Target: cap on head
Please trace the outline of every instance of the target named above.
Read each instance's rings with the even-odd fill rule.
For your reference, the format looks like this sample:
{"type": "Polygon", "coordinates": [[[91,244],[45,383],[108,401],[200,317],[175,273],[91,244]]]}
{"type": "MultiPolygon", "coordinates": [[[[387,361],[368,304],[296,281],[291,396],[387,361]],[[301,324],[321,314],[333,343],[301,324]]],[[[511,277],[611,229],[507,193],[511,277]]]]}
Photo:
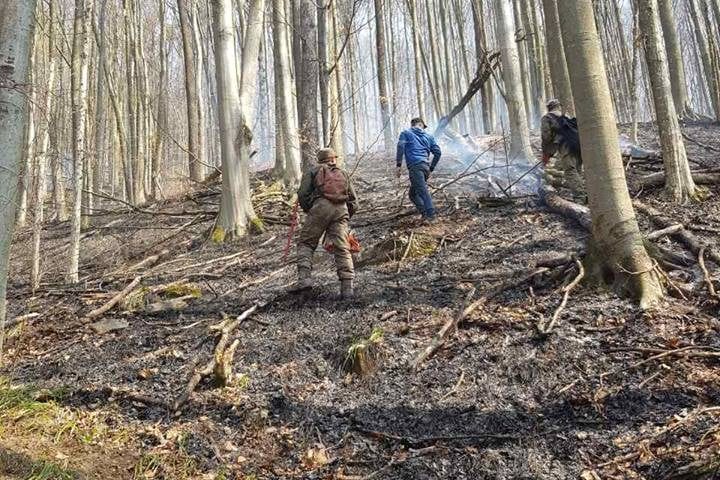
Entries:
{"type": "Polygon", "coordinates": [[[337,156],[335,152],[332,148],[321,148],[317,153],[317,159],[318,163],[327,163],[334,160],[337,156]]]}
{"type": "Polygon", "coordinates": [[[419,126],[419,127],[423,128],[427,128],[427,126],[424,121],[421,117],[416,117],[411,120],[411,127],[419,126]]]}
{"type": "Polygon", "coordinates": [[[560,109],[562,106],[561,102],[557,99],[552,99],[547,102],[547,110],[550,111],[560,109]]]}

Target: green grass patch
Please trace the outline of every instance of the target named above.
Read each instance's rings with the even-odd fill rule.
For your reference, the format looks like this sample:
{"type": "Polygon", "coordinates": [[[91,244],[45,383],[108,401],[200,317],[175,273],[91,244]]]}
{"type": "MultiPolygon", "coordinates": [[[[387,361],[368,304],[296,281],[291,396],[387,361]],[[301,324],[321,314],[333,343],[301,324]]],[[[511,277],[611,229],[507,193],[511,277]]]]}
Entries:
{"type": "Polygon", "coordinates": [[[79,478],[76,474],[57,465],[50,462],[42,461],[34,464],[30,476],[25,480],[74,480],[79,478]]]}

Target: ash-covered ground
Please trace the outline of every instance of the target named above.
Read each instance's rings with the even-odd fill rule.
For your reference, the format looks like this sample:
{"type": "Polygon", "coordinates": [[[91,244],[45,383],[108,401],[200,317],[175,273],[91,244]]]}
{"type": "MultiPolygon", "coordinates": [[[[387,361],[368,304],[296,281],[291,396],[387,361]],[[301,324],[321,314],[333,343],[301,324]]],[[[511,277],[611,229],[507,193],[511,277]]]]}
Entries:
{"type": "MultiPolygon", "coordinates": [[[[701,270],[695,263],[669,275],[687,298],[670,295],[661,308],[645,313],[601,286],[585,283],[573,290],[552,334],[540,335],[536,325],[552,317],[563,297],[562,289],[578,274],[572,261],[556,267],[537,268],[546,259],[583,252],[588,233],[572,221],[547,211],[534,195],[540,177],[534,170],[510,189],[506,188],[533,165],[506,166],[502,142],[488,137],[448,154],[431,180],[442,220],[436,225],[422,226],[409,207],[406,178],[395,180],[392,156],[373,154],[346,160],[362,199],[362,210],[351,223],[364,248],[357,272],[357,300],[341,303],[331,257],[318,249],[314,292],[297,297],[284,290],[294,280],[293,255],[284,256],[291,206],[286,197],[254,179],[256,203],[268,230],[233,243],[217,245],[207,239],[219,198],[215,184],[186,197],[134,210],[108,201],[93,219],[83,242],[80,286],[62,285],[68,224],[47,225],[44,240],[44,284],[35,294],[28,286],[30,231],[18,231],[12,253],[9,318],[38,313],[11,328],[0,373],[6,381],[0,387],[0,478],[26,478],[41,462],[53,463],[78,478],[437,479],[714,478],[720,442],[718,302],[708,295],[701,270]],[[200,294],[180,307],[154,312],[115,307],[100,317],[128,325],[102,335],[85,320],[89,312],[111,299],[138,275],[147,290],[174,282],[199,287],[200,294]],[[177,415],[168,406],[182,393],[193,371],[211,360],[215,336],[210,327],[257,304],[259,309],[234,331],[239,343],[234,359],[235,381],[227,388],[216,388],[205,378],[177,415]],[[413,362],[447,321],[455,317],[472,285],[478,298],[488,297],[428,360],[413,369],[413,362]],[[348,350],[365,339],[372,351],[368,373],[347,373],[348,350]],[[33,409],[2,401],[21,385],[26,386],[33,409]],[[157,262],[129,268],[154,254],[163,254],[157,262]]],[[[682,206],[664,202],[661,189],[632,192],[711,244],[717,245],[720,230],[719,187],[709,186],[709,200],[682,206]]],[[[687,148],[694,170],[720,171],[718,126],[689,125],[687,148]]],[[[631,162],[629,179],[662,170],[661,160],[631,162]]],[[[648,150],[659,149],[653,128],[644,125],[639,145],[648,150]]],[[[682,245],[666,238],[661,245],[688,256],[682,245]]],[[[710,277],[717,282],[720,267],[707,260],[710,277]]],[[[644,232],[656,230],[648,218],[638,216],[644,232]]]]}

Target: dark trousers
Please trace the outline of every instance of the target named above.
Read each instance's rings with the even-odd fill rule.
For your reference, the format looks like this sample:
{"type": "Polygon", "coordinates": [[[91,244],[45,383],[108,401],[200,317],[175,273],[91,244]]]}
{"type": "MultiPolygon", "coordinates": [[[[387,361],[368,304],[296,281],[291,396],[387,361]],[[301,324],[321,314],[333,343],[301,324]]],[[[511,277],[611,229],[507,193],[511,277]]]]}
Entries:
{"type": "Polygon", "coordinates": [[[415,165],[410,165],[408,169],[411,186],[409,193],[409,197],[420,213],[427,218],[435,216],[435,211],[430,193],[429,194],[427,183],[430,173],[429,165],[422,163],[415,165]]]}

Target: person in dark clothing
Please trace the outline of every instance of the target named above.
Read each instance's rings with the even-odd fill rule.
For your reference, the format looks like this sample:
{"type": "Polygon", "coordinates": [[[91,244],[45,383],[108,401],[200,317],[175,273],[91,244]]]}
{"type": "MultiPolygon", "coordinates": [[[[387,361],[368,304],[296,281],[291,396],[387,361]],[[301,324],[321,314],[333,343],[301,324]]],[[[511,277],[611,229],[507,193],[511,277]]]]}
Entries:
{"type": "Polygon", "coordinates": [[[411,128],[402,132],[398,141],[396,158],[397,176],[400,177],[402,164],[404,157],[407,166],[411,185],[409,195],[411,200],[422,216],[424,220],[431,223],[435,221],[435,211],[430,193],[427,184],[427,180],[439,162],[441,155],[441,149],[432,136],[425,132],[427,126],[422,118],[415,118],[411,120],[411,128]],[[431,163],[430,154],[434,155],[431,163]]]}
{"type": "Polygon", "coordinates": [[[547,103],[548,112],[541,118],[541,143],[543,155],[543,162],[546,168],[544,174],[547,182],[557,187],[563,186],[579,193],[584,192],[584,181],[582,175],[582,159],[579,147],[579,139],[575,124],[571,124],[572,119],[564,115],[561,104],[556,98],[547,103]],[[557,159],[554,165],[550,165],[550,160],[553,155],[557,159]],[[575,128],[562,128],[568,125],[574,125],[575,128]]]}

